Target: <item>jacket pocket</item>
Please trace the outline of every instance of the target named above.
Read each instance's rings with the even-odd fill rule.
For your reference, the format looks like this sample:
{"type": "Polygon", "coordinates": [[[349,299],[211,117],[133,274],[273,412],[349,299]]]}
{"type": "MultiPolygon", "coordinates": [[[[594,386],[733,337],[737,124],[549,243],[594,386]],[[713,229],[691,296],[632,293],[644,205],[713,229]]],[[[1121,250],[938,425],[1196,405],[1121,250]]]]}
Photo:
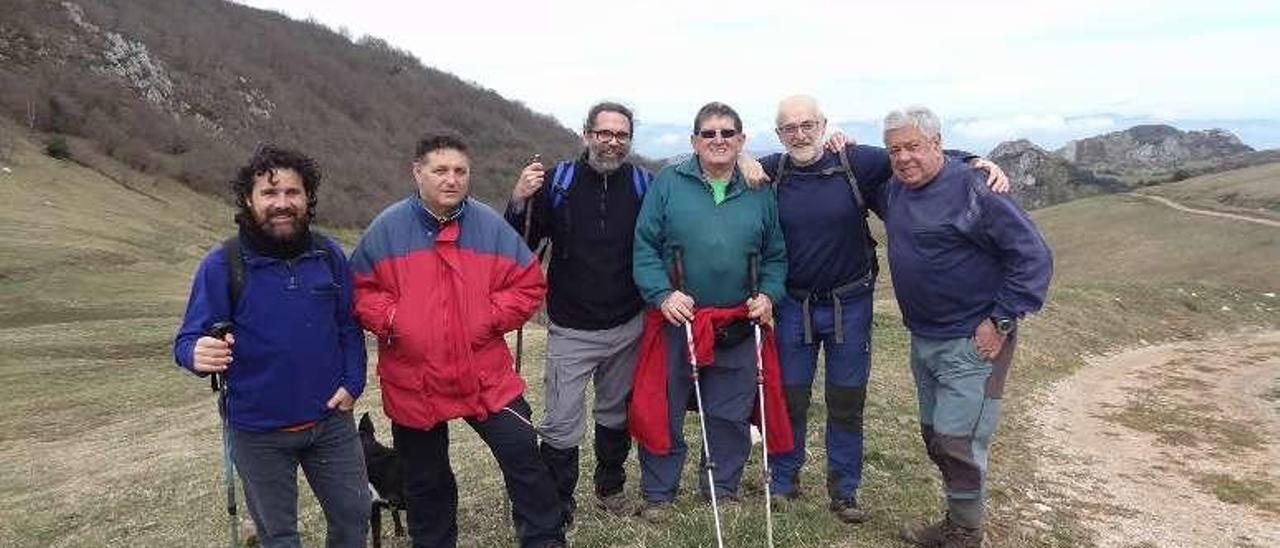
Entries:
{"type": "Polygon", "coordinates": [[[962,255],[955,252],[961,243],[962,237],[955,229],[946,226],[923,229],[912,229],[911,234],[912,242],[919,256],[931,265],[937,268],[948,268],[960,260],[962,255]]]}

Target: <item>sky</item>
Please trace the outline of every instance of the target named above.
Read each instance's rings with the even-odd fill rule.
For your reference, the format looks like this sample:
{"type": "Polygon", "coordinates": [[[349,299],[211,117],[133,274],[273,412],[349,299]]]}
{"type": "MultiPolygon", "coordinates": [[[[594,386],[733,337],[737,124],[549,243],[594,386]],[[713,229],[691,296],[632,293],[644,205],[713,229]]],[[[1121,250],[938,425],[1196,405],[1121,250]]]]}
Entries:
{"type": "Polygon", "coordinates": [[[778,100],[799,92],[816,96],[830,122],[860,142],[880,144],[880,121],[888,111],[908,105],[927,105],[943,119],[946,145],[984,153],[1003,140],[1027,138],[1050,150],[1072,139],[1123,129],[1139,123],[1169,123],[1184,129],[1227,128],[1256,148],[1280,148],[1280,2],[1243,0],[1146,2],[1125,0],[913,2],[805,1],[693,1],[395,2],[378,0],[241,0],[245,4],[319,22],[352,37],[375,36],[415,55],[427,66],[443,70],[552,116],[571,129],[579,129],[588,107],[601,99],[619,100],[636,110],[636,150],[655,158],[687,151],[693,115],[702,104],[715,100],[730,104],[743,115],[750,150],[771,150],[779,147],[771,129],[778,100]]]}

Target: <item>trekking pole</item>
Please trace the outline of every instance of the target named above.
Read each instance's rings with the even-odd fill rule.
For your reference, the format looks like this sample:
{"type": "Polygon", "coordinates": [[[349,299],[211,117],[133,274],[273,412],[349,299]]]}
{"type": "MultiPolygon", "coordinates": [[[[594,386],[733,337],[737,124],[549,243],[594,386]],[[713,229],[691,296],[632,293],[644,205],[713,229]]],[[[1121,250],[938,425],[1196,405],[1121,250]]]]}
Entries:
{"type": "MultiPolygon", "coordinates": [[[[235,487],[235,467],[231,456],[229,419],[227,412],[227,385],[226,374],[211,373],[211,389],[218,394],[218,407],[222,428],[223,463],[226,492],[227,496],[226,507],[228,515],[229,547],[234,548],[240,548],[239,525],[237,515],[235,487]]],[[[216,323],[206,332],[206,336],[224,340],[227,334],[231,333],[233,325],[229,322],[224,321],[216,323]]]]}
{"type": "MultiPolygon", "coordinates": [[[[531,233],[531,229],[533,213],[533,204],[539,192],[535,192],[526,202],[525,207],[525,213],[522,230],[522,238],[527,244],[531,233]]],[[[523,343],[523,331],[524,323],[517,328],[516,343],[515,368],[518,375],[522,369],[523,343]]],[[[541,158],[540,154],[533,154],[526,163],[526,167],[534,163],[541,163],[541,158]]]]}
{"type": "MultiPolygon", "coordinates": [[[[769,466],[769,456],[767,436],[767,422],[765,412],[764,374],[762,355],[762,341],[760,324],[758,320],[753,322],[757,370],[757,381],[762,452],[762,472],[765,495],[767,546],[771,548],[774,546],[773,537],[773,524],[771,502],[771,474],[769,466]]],[[[749,256],[749,274],[751,286],[751,296],[755,297],[760,294],[759,283],[759,255],[753,252],[749,256]]]]}
{"type": "MultiPolygon", "coordinates": [[[[691,322],[687,320],[684,325],[693,382],[703,445],[704,467],[707,477],[708,485],[713,512],[717,545],[720,548],[724,546],[722,529],[713,472],[715,466],[710,451],[702,397],[701,396],[699,374],[691,322]]],[[[678,247],[672,247],[676,285],[678,290],[684,291],[683,261],[682,250],[678,247]]]]}

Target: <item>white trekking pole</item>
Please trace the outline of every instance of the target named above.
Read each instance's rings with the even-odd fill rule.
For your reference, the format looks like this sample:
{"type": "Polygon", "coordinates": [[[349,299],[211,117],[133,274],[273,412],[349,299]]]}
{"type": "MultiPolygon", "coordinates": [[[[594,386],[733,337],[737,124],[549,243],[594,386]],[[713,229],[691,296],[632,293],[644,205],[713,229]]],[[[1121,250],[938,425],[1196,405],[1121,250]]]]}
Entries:
{"type": "MultiPolygon", "coordinates": [[[[724,548],[722,528],[714,480],[713,470],[715,466],[710,453],[704,409],[701,394],[698,368],[691,322],[686,321],[684,325],[696,402],[702,437],[704,469],[707,477],[709,493],[713,511],[717,544],[718,548],[724,548]]],[[[672,249],[677,290],[684,292],[684,287],[682,253],[680,248],[675,247],[672,249]]]]}
{"type": "MultiPolygon", "coordinates": [[[[767,436],[767,422],[765,412],[764,374],[762,355],[762,340],[760,324],[754,320],[753,324],[757,371],[757,378],[762,454],[762,472],[765,495],[767,546],[771,548],[774,546],[773,535],[773,524],[771,502],[771,489],[770,485],[771,477],[767,436]]],[[[749,257],[749,272],[751,284],[751,293],[753,297],[759,295],[759,255],[753,252],[749,257]]]]}

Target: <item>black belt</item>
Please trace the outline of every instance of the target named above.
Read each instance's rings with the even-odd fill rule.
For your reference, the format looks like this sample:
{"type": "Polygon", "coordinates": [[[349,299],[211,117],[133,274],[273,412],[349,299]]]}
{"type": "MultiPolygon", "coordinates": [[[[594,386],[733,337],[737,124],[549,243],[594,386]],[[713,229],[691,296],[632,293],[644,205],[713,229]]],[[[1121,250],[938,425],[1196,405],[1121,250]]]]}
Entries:
{"type": "Polygon", "coordinates": [[[804,335],[804,344],[813,344],[813,325],[811,305],[813,301],[825,301],[829,300],[833,303],[835,340],[836,344],[844,344],[844,339],[842,325],[842,308],[839,304],[839,299],[845,296],[859,294],[873,289],[878,270],[878,263],[872,262],[870,267],[865,274],[851,281],[842,284],[825,292],[816,292],[788,287],[787,292],[790,297],[801,302],[802,308],[804,335]]]}

